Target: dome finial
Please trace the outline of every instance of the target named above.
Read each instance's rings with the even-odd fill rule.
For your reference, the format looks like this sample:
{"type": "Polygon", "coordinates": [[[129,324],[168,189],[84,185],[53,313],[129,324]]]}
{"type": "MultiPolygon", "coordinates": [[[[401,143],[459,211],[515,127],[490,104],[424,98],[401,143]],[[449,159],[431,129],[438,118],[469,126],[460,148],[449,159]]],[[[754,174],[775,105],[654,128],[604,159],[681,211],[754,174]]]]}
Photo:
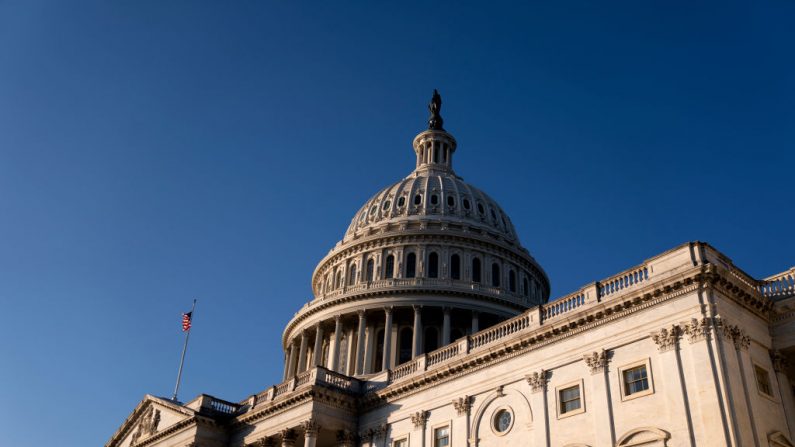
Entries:
{"type": "Polygon", "coordinates": [[[441,97],[436,89],[434,90],[433,96],[430,103],[428,104],[428,108],[430,112],[430,117],[428,122],[430,130],[443,130],[443,120],[440,114],[441,105],[442,105],[441,97]]]}

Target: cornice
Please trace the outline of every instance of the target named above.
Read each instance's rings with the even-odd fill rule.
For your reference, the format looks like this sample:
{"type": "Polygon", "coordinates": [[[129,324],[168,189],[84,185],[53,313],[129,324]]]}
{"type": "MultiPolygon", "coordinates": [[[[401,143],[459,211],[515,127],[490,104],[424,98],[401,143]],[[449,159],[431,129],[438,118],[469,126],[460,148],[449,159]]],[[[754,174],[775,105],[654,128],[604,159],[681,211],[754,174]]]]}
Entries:
{"type": "Polygon", "coordinates": [[[254,411],[248,412],[234,418],[229,424],[233,429],[248,424],[255,423],[267,417],[292,409],[297,405],[309,402],[318,402],[346,411],[355,412],[357,407],[356,398],[350,395],[336,391],[332,389],[315,385],[294,393],[285,395],[285,398],[276,400],[260,408],[255,407],[254,411]]]}

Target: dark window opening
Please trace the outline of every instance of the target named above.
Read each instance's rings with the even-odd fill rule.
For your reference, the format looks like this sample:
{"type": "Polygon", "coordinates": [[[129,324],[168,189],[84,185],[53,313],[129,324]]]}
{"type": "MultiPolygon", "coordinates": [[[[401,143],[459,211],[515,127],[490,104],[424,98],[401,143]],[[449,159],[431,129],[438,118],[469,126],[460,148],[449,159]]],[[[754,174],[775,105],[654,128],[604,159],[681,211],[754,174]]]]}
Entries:
{"type": "Polygon", "coordinates": [[[458,254],[453,254],[451,257],[451,263],[450,267],[451,271],[451,278],[457,280],[461,279],[460,258],[458,254]]]}
{"type": "Polygon", "coordinates": [[[389,255],[386,259],[385,266],[385,272],[384,277],[388,279],[393,278],[394,274],[394,257],[393,255],[389,255]]]}
{"type": "Polygon", "coordinates": [[[405,277],[408,278],[414,278],[416,275],[416,256],[413,252],[408,254],[406,258],[405,277]]]}
{"type": "Polygon", "coordinates": [[[497,263],[493,263],[491,267],[491,273],[492,279],[491,284],[495,287],[499,287],[500,285],[500,269],[498,264],[497,263]]]}
{"type": "Polygon", "coordinates": [[[438,278],[438,257],[437,253],[433,252],[429,254],[428,263],[428,278],[438,278]]]}
{"type": "Polygon", "coordinates": [[[478,283],[482,282],[481,281],[481,263],[479,258],[474,258],[472,261],[472,281],[478,283]]]}

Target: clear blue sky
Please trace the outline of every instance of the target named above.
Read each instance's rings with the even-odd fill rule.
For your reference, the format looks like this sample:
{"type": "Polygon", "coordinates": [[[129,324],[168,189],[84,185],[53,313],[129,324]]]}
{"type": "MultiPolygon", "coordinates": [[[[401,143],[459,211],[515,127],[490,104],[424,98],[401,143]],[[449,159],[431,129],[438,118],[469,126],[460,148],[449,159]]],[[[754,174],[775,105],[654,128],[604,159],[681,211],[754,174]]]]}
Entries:
{"type": "Polygon", "coordinates": [[[318,2],[44,2],[0,1],[0,446],[48,445],[54,435],[63,447],[103,445],[146,393],[168,396],[173,387],[182,340],[178,321],[195,296],[199,299],[181,398],[204,392],[236,401],[280,381],[282,368],[280,334],[286,322],[310,296],[310,276],[317,262],[341,237],[355,211],[373,192],[407,174],[415,164],[410,139],[424,128],[432,88],[443,93],[445,126],[459,140],[456,172],[497,199],[514,221],[523,243],[548,271],[555,297],[629,267],[687,240],[708,240],[751,274],[761,278],[794,265],[795,81],[795,5],[791,2],[550,2],[518,8],[513,4],[465,2],[318,2]]]}

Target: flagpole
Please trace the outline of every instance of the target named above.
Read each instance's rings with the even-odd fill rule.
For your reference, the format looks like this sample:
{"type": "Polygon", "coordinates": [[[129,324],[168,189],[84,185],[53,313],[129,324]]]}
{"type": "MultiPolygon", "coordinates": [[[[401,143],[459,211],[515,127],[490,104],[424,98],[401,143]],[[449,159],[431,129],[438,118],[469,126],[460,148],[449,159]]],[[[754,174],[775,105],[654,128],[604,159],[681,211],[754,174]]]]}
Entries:
{"type": "Polygon", "coordinates": [[[177,396],[181,380],[181,378],[184,362],[186,352],[191,328],[192,328],[192,321],[196,305],[196,299],[193,300],[193,305],[190,316],[191,316],[191,326],[186,332],[186,334],[180,362],[176,384],[172,399],[172,401],[177,401],[177,396]]]}

